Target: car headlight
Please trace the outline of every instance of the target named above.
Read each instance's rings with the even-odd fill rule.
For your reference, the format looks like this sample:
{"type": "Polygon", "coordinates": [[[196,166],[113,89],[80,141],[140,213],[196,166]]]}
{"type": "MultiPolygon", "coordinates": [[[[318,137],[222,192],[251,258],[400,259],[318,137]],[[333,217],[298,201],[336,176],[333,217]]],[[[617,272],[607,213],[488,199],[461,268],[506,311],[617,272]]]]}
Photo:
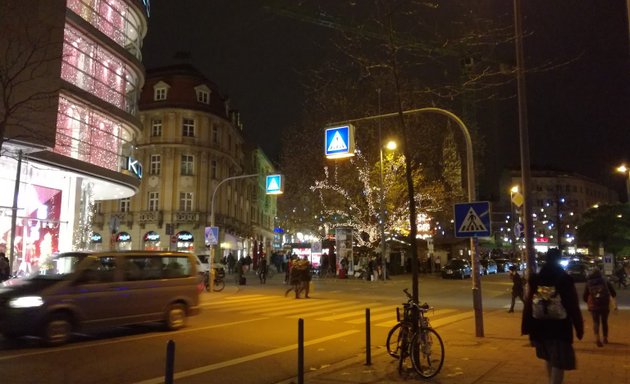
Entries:
{"type": "Polygon", "coordinates": [[[42,297],[38,296],[22,296],[24,297],[19,297],[12,299],[8,303],[11,308],[25,308],[38,307],[44,304],[42,297]]]}

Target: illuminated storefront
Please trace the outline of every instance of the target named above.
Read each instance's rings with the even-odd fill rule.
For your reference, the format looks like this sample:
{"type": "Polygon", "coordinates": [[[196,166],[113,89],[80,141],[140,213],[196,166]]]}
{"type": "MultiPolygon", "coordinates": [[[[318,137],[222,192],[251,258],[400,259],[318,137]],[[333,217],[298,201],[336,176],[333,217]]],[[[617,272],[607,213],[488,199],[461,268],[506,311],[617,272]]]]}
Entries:
{"type": "Polygon", "coordinates": [[[146,232],[143,238],[143,249],[146,250],[159,250],[160,248],[160,236],[157,232],[153,231],[146,232]]]}

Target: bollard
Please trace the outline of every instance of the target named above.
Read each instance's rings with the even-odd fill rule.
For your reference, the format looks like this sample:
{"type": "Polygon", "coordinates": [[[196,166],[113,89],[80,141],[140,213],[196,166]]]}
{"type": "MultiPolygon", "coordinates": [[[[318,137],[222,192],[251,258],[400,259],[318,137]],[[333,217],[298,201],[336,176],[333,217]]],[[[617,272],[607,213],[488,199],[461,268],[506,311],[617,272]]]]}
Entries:
{"type": "Polygon", "coordinates": [[[366,318],[366,361],[365,365],[371,365],[371,342],[370,321],[370,309],[366,308],[365,314],[366,318]]]}
{"type": "Polygon", "coordinates": [[[175,344],[173,340],[169,340],[167,344],[166,362],[165,375],[165,379],[164,384],[173,384],[174,368],[174,364],[175,344]]]}
{"type": "Polygon", "coordinates": [[[297,384],[304,384],[304,320],[300,318],[298,321],[298,369],[297,384]]]}

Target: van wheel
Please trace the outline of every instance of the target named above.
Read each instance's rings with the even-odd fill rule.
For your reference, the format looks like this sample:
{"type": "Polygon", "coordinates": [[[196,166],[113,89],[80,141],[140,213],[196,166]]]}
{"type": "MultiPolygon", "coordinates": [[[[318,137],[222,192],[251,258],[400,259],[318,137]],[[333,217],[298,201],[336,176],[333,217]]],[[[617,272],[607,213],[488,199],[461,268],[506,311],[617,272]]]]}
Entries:
{"type": "Polygon", "coordinates": [[[73,324],[70,317],[65,314],[53,314],[45,321],[41,333],[42,344],[46,346],[58,346],[67,343],[71,337],[73,329],[73,324]]]}
{"type": "Polygon", "coordinates": [[[187,314],[186,313],[186,309],[184,305],[180,303],[176,303],[169,305],[165,313],[165,326],[167,330],[176,330],[185,327],[187,314]]]}

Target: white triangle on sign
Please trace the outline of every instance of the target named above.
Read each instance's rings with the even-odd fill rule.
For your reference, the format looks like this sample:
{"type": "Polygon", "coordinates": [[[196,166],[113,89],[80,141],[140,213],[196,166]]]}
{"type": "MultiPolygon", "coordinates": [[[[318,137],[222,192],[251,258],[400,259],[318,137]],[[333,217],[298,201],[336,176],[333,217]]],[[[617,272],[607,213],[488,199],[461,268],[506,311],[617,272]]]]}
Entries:
{"type": "Polygon", "coordinates": [[[280,189],[279,184],[278,186],[277,179],[275,178],[271,178],[267,188],[268,191],[275,191],[280,189]]]}
{"type": "Polygon", "coordinates": [[[218,243],[218,241],[215,236],[213,230],[211,230],[208,232],[207,239],[208,243],[210,244],[214,244],[218,243]]]}
{"type": "Polygon", "coordinates": [[[328,152],[346,150],[349,148],[343,139],[339,131],[335,132],[333,137],[328,147],[328,152]]]}
{"type": "Polygon", "coordinates": [[[459,233],[470,232],[487,232],[488,230],[477,213],[476,213],[472,207],[470,207],[468,212],[463,221],[459,229],[459,233]]]}

